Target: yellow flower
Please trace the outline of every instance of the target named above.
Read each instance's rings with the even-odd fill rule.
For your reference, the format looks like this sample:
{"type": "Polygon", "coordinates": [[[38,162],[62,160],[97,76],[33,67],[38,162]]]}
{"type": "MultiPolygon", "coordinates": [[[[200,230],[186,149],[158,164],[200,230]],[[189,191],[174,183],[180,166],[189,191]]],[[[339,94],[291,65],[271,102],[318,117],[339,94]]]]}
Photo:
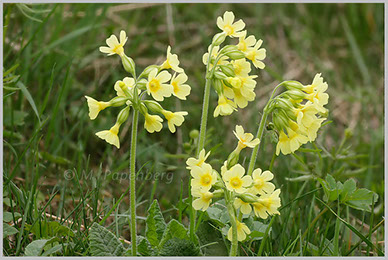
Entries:
{"type": "Polygon", "coordinates": [[[109,47],[103,46],[99,48],[100,52],[109,54],[108,55],[108,56],[112,55],[117,54],[122,57],[124,54],[124,50],[123,46],[124,46],[128,38],[126,36],[125,30],[124,32],[123,29],[120,33],[120,43],[118,40],[116,36],[115,35],[111,35],[106,41],[106,43],[108,46],[109,47]]]}
{"type": "Polygon", "coordinates": [[[110,105],[109,102],[106,102],[98,101],[88,96],[84,96],[87,100],[88,105],[89,109],[89,116],[91,120],[93,120],[98,116],[99,112],[103,110],[110,105]]]}
{"type": "Polygon", "coordinates": [[[323,121],[327,119],[325,118],[315,118],[315,119],[311,124],[310,126],[303,129],[303,131],[307,136],[310,142],[312,142],[316,139],[317,135],[317,133],[319,129],[320,128],[323,121]]]}
{"type": "Polygon", "coordinates": [[[172,47],[168,46],[167,51],[167,58],[161,66],[161,69],[170,69],[170,68],[179,73],[183,72],[184,71],[183,69],[179,67],[179,63],[180,63],[177,55],[175,54],[171,54],[171,48],[172,47]]]}
{"type": "Polygon", "coordinates": [[[197,166],[201,167],[209,156],[210,154],[210,152],[206,153],[204,149],[202,149],[199,154],[199,155],[198,159],[192,158],[188,158],[186,162],[186,164],[189,165],[185,168],[190,169],[193,168],[191,167],[197,166]]]}
{"type": "Polygon", "coordinates": [[[110,130],[106,130],[98,132],[96,134],[98,137],[104,140],[110,144],[115,146],[118,148],[120,148],[120,146],[118,134],[120,126],[117,122],[110,130]]]}
{"type": "Polygon", "coordinates": [[[232,66],[233,64],[234,71],[236,75],[237,76],[244,77],[248,76],[248,75],[251,71],[251,66],[249,62],[244,58],[242,59],[231,61],[232,66]]]}
{"type": "Polygon", "coordinates": [[[199,189],[192,189],[191,193],[193,194],[191,195],[197,199],[193,200],[192,205],[195,210],[200,210],[205,211],[209,206],[213,197],[213,193],[210,192],[205,190],[199,189]]]}
{"type": "Polygon", "coordinates": [[[280,214],[280,213],[277,209],[281,206],[280,197],[279,198],[280,193],[280,189],[278,189],[273,192],[274,193],[262,195],[259,199],[259,202],[253,203],[253,208],[256,216],[265,219],[269,216],[267,215],[280,214]]]}
{"type": "MultiPolygon", "coordinates": [[[[246,239],[246,235],[251,233],[249,229],[246,225],[245,223],[239,222],[236,218],[237,230],[237,239],[238,241],[242,241],[246,239]]],[[[232,241],[233,232],[232,231],[232,227],[230,227],[229,231],[228,229],[228,233],[227,237],[229,241],[232,241]]]]}
{"type": "Polygon", "coordinates": [[[240,51],[245,52],[249,49],[247,48],[251,48],[255,45],[256,41],[255,37],[252,35],[251,35],[246,38],[247,31],[243,31],[240,37],[239,38],[239,44],[238,42],[237,46],[240,51]]]}
{"type": "Polygon", "coordinates": [[[197,166],[192,167],[190,172],[193,178],[191,181],[191,187],[194,189],[201,189],[204,191],[208,191],[211,189],[212,185],[214,185],[217,179],[217,175],[216,173],[209,164],[205,163],[203,163],[201,167],[197,166]]]}
{"type": "MultiPolygon", "coordinates": [[[[121,82],[120,80],[115,83],[114,88],[117,94],[117,96],[126,96],[125,91],[128,90],[130,94],[132,92],[135,85],[135,81],[134,79],[129,77],[125,77],[121,82]]],[[[140,92],[140,90],[138,90],[138,95],[140,92]]]]}
{"type": "Polygon", "coordinates": [[[184,116],[188,114],[188,112],[184,111],[180,112],[176,112],[174,113],[170,111],[164,110],[163,109],[161,113],[162,113],[168,121],[168,126],[170,131],[173,133],[176,131],[175,125],[177,126],[181,126],[184,120],[184,116]]]}
{"type": "Polygon", "coordinates": [[[238,125],[236,125],[236,131],[233,131],[234,135],[236,136],[239,141],[238,142],[238,148],[240,151],[244,148],[246,147],[253,148],[259,144],[260,142],[261,141],[257,138],[253,138],[255,137],[250,133],[244,133],[244,130],[242,126],[238,125]]]}
{"type": "Polygon", "coordinates": [[[328,85],[325,81],[324,83],[322,76],[321,78],[321,73],[317,73],[319,74],[316,74],[311,85],[305,86],[304,85],[303,91],[304,91],[308,94],[306,98],[315,104],[316,104],[318,109],[322,112],[326,110],[322,107],[328,103],[329,95],[324,92],[328,89],[328,85]]]}
{"type": "Polygon", "coordinates": [[[163,120],[160,116],[156,115],[151,115],[147,113],[145,115],[145,121],[144,126],[145,128],[149,133],[158,132],[162,129],[163,126],[162,125],[163,120]]]}
{"type": "Polygon", "coordinates": [[[240,209],[240,211],[244,214],[250,214],[252,210],[252,208],[249,203],[245,202],[242,200],[238,198],[236,198],[234,202],[234,207],[237,209],[241,208],[240,209]]]}
{"type": "Polygon", "coordinates": [[[283,130],[281,130],[279,136],[279,140],[276,149],[276,155],[279,155],[280,151],[285,155],[292,153],[294,153],[302,144],[306,144],[309,140],[300,130],[298,125],[294,122],[290,120],[290,127],[287,128],[287,134],[285,134],[283,130]]]}
{"type": "Polygon", "coordinates": [[[220,96],[219,94],[218,105],[215,109],[213,115],[214,117],[218,117],[220,115],[224,116],[229,115],[235,110],[236,110],[235,105],[233,101],[229,100],[223,95],[221,94],[220,96]]]}
{"type": "Polygon", "coordinates": [[[171,80],[171,84],[173,87],[173,92],[172,94],[182,100],[186,100],[186,95],[187,97],[190,93],[191,89],[190,85],[184,84],[188,79],[187,75],[184,73],[180,73],[182,74],[177,74],[179,75],[175,77],[175,73],[171,80]]]}
{"type": "Polygon", "coordinates": [[[252,180],[251,176],[244,176],[245,172],[245,170],[240,164],[236,164],[224,173],[223,178],[223,179],[228,190],[237,192],[238,193],[242,193],[246,192],[248,187],[252,184],[252,180]]]}
{"type": "Polygon", "coordinates": [[[241,88],[242,84],[242,82],[240,78],[238,77],[229,77],[225,80],[231,85],[232,85],[233,88],[241,88]]]}
{"type": "Polygon", "coordinates": [[[262,40],[258,40],[254,47],[250,48],[249,47],[245,53],[247,59],[251,60],[255,67],[257,68],[264,69],[265,65],[265,64],[261,61],[265,59],[266,55],[266,50],[263,48],[260,49],[260,47],[263,41],[262,40]]]}
{"type": "MultiPolygon", "coordinates": [[[[220,47],[218,46],[214,46],[211,53],[211,59],[216,59],[220,47]]],[[[208,52],[203,55],[202,60],[204,65],[207,65],[208,60],[209,56],[210,48],[211,50],[211,44],[208,48],[208,52]]],[[[223,65],[228,63],[227,61],[228,57],[226,56],[222,56],[219,60],[217,64],[215,65],[223,65]]],[[[213,63],[211,62],[210,66],[209,64],[209,68],[210,70],[213,66],[213,63]]]]}
{"type": "Polygon", "coordinates": [[[158,74],[157,75],[158,71],[157,69],[153,69],[148,76],[148,81],[146,85],[148,95],[152,95],[153,98],[158,101],[163,101],[164,97],[168,97],[172,95],[173,89],[172,85],[167,84],[163,84],[165,83],[171,79],[171,75],[168,71],[163,71],[158,74]]]}
{"type": "Polygon", "coordinates": [[[253,185],[249,191],[250,193],[263,195],[268,193],[272,193],[275,189],[275,185],[269,181],[273,180],[274,175],[269,171],[268,170],[263,172],[260,168],[258,168],[253,171],[252,175],[253,179],[253,185]]]}
{"type": "Polygon", "coordinates": [[[297,123],[302,126],[307,127],[311,126],[316,119],[315,113],[316,114],[319,112],[316,106],[311,102],[309,101],[305,103],[307,104],[301,105],[297,108],[295,108],[293,109],[294,113],[297,118],[297,123]]]}
{"type": "Polygon", "coordinates": [[[235,16],[234,16],[233,12],[226,11],[223,16],[223,18],[218,16],[217,21],[217,26],[226,33],[227,36],[234,37],[239,37],[243,35],[243,32],[240,31],[244,29],[245,25],[245,24],[240,18],[240,20],[234,23],[235,16]]]}

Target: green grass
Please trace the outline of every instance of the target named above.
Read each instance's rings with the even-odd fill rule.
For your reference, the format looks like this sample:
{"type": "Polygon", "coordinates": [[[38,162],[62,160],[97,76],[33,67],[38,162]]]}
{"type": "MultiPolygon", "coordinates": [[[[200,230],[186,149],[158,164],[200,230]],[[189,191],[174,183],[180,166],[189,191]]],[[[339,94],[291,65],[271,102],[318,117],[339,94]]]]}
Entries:
{"type": "MultiPolygon", "coordinates": [[[[205,78],[202,57],[214,34],[218,32],[215,19],[229,9],[246,22],[249,33],[264,40],[263,46],[267,49],[266,69],[259,72],[255,101],[242,110],[227,117],[209,118],[206,150],[213,148],[211,158],[226,158],[236,142],[232,132],[236,124],[241,124],[249,132],[256,132],[262,110],[273,88],[282,80],[293,79],[308,85],[316,73],[320,71],[329,85],[329,124],[322,128],[314,145],[307,145],[294,156],[279,156],[271,163],[275,146],[269,134],[264,136],[256,166],[265,169],[270,167],[275,175],[275,184],[282,189],[281,196],[282,202],[281,215],[273,219],[272,228],[265,238],[240,247],[240,255],[350,255],[363,256],[384,251],[384,226],[382,222],[384,207],[384,137],[383,132],[384,4],[175,4],[171,6],[173,30],[168,25],[167,6],[163,4],[67,4],[33,5],[34,12],[27,12],[34,20],[26,16],[13,4],[5,4],[4,9],[4,72],[18,65],[8,76],[19,76],[3,89],[3,149],[3,177],[4,211],[11,212],[13,217],[11,223],[18,230],[17,234],[4,239],[3,255],[23,255],[27,244],[44,236],[32,232],[29,228],[35,223],[43,228],[45,221],[56,221],[73,230],[73,236],[63,235],[57,243],[62,244],[64,249],[58,255],[90,255],[87,230],[97,221],[123,239],[129,240],[129,196],[120,197],[128,191],[129,179],[119,180],[118,173],[129,173],[130,123],[123,126],[120,134],[121,146],[118,150],[96,137],[93,133],[111,126],[118,109],[104,110],[96,121],[90,121],[84,95],[107,100],[114,96],[113,85],[116,80],[124,78],[126,74],[117,57],[107,58],[98,51],[110,34],[126,30],[129,37],[125,52],[134,59],[139,70],[150,64],[163,61],[167,44],[171,44],[188,76],[192,91],[187,102],[164,101],[167,107],[188,111],[189,115],[177,134],[172,134],[164,128],[161,133],[149,134],[143,130],[143,120],[139,122],[137,165],[140,174],[170,173],[171,178],[137,180],[138,220],[138,235],[144,235],[146,213],[154,198],[158,199],[166,221],[178,218],[187,228],[189,221],[189,212],[184,200],[188,195],[189,172],[185,168],[184,142],[190,142],[189,131],[199,128],[205,78]],[[337,207],[336,203],[326,205],[322,203],[324,193],[315,177],[324,178],[328,173],[341,182],[354,177],[358,186],[372,190],[380,195],[372,214],[345,206],[337,207]],[[23,217],[19,220],[14,213],[20,213],[23,217]],[[320,153],[310,151],[320,149],[320,153]],[[104,218],[108,212],[112,215],[104,218]]],[[[247,167],[250,151],[243,151],[239,160],[247,167]]],[[[210,99],[210,114],[215,107],[216,97],[213,92],[210,99]]],[[[223,159],[212,163],[221,166],[223,159]]]]}

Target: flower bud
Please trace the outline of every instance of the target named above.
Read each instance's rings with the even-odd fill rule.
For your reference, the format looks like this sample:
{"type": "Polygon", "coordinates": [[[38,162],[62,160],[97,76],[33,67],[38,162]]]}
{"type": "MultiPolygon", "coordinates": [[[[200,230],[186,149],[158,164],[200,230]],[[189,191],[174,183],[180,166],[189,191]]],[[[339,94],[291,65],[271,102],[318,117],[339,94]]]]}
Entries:
{"type": "Polygon", "coordinates": [[[218,79],[213,79],[212,81],[212,85],[215,90],[217,93],[219,95],[223,93],[223,89],[222,80],[218,79]]]}
{"type": "Polygon", "coordinates": [[[227,64],[229,65],[221,65],[219,66],[221,70],[226,76],[230,77],[234,77],[235,75],[235,73],[234,68],[232,64],[227,64]]]}
{"type": "Polygon", "coordinates": [[[221,49],[219,53],[221,54],[225,54],[226,52],[237,51],[238,49],[239,48],[235,45],[227,45],[221,49]]]}
{"type": "Polygon", "coordinates": [[[244,58],[245,58],[245,54],[242,52],[238,50],[233,51],[227,52],[224,54],[230,58],[230,59],[234,60],[238,60],[244,58]]]}
{"type": "Polygon", "coordinates": [[[108,102],[110,106],[116,107],[121,106],[122,106],[127,103],[125,102],[129,99],[127,98],[129,97],[117,96],[115,97],[108,102]]]}
{"type": "Polygon", "coordinates": [[[215,71],[214,73],[214,77],[218,79],[224,80],[228,78],[227,77],[223,72],[219,71],[215,71]]]}
{"type": "Polygon", "coordinates": [[[148,110],[146,106],[143,102],[141,102],[139,108],[140,113],[143,113],[141,114],[146,115],[148,112],[148,110]]]}
{"type": "Polygon", "coordinates": [[[282,98],[278,98],[277,97],[276,102],[277,100],[276,107],[278,107],[285,110],[292,110],[294,107],[290,100],[288,99],[282,98]]]}
{"type": "Polygon", "coordinates": [[[144,103],[150,111],[154,112],[155,113],[161,113],[163,111],[163,107],[157,102],[152,100],[145,100],[141,102],[144,103]]]}
{"type": "Polygon", "coordinates": [[[213,192],[213,197],[214,199],[218,198],[222,198],[224,195],[224,191],[222,189],[218,189],[213,192]]]}
{"type": "Polygon", "coordinates": [[[130,107],[131,106],[128,106],[123,109],[122,109],[118,115],[117,119],[117,123],[121,125],[122,124],[126,121],[129,115],[130,107]]]}
{"type": "Polygon", "coordinates": [[[186,141],[183,145],[183,147],[185,151],[189,151],[191,148],[191,144],[187,142],[186,141]]]}
{"type": "Polygon", "coordinates": [[[237,198],[238,197],[242,200],[247,203],[254,203],[259,201],[259,198],[256,196],[252,194],[248,193],[245,193],[241,194],[237,194],[237,198]]]}
{"type": "Polygon", "coordinates": [[[228,156],[227,163],[227,168],[229,169],[238,163],[239,159],[240,149],[236,149],[228,156]]]}
{"type": "Polygon", "coordinates": [[[144,79],[140,79],[137,83],[137,88],[140,90],[146,90],[146,88],[147,80],[143,78],[144,79]]]}
{"type": "Polygon", "coordinates": [[[218,46],[223,43],[226,37],[226,33],[224,32],[222,32],[217,34],[213,37],[212,44],[214,46],[218,46]]]}
{"type": "Polygon", "coordinates": [[[286,88],[290,90],[294,89],[301,90],[303,89],[303,85],[300,82],[296,81],[287,81],[282,84],[286,87],[286,88]]]}
{"type": "Polygon", "coordinates": [[[353,130],[350,128],[346,128],[345,131],[345,137],[346,139],[350,139],[353,135],[353,130]]]}
{"type": "Polygon", "coordinates": [[[199,131],[196,129],[194,129],[190,131],[189,135],[191,139],[195,139],[198,138],[199,134],[199,131]]]}
{"type": "Polygon", "coordinates": [[[122,63],[124,68],[127,72],[131,74],[135,77],[135,64],[132,58],[129,57],[124,54],[122,57],[122,63]]]}
{"type": "Polygon", "coordinates": [[[283,93],[286,93],[284,94],[295,100],[299,100],[304,99],[306,98],[306,94],[302,91],[301,90],[293,89],[294,90],[289,90],[283,93]]]}
{"type": "Polygon", "coordinates": [[[156,65],[151,65],[147,67],[146,67],[140,75],[139,78],[140,78],[144,77],[142,78],[148,77],[149,73],[154,69],[155,69],[155,68],[159,70],[160,68],[160,66],[156,65]]]}
{"type": "Polygon", "coordinates": [[[288,126],[288,122],[289,120],[287,116],[282,110],[278,109],[274,111],[272,115],[273,120],[272,120],[277,130],[279,130],[279,131],[287,127],[288,126]]]}

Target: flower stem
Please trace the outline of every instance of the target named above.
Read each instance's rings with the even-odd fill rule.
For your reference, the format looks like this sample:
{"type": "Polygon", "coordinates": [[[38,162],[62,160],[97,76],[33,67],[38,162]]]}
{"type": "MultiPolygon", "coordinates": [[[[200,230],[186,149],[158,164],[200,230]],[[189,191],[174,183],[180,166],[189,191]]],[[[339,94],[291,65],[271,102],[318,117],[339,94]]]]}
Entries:
{"type": "MultiPolygon", "coordinates": [[[[212,44],[209,52],[209,56],[206,68],[206,80],[205,85],[203,105],[201,121],[200,128],[200,132],[197,150],[196,153],[196,157],[198,157],[200,152],[204,147],[205,146],[206,132],[208,114],[210,95],[211,83],[211,79],[208,78],[210,59],[211,61],[211,54],[213,49],[213,45],[212,44]]],[[[195,227],[196,217],[196,211],[192,206],[190,202],[190,237],[193,242],[194,240],[195,227]]],[[[192,201],[191,191],[190,193],[189,191],[189,201],[192,201]]]]}
{"type": "Polygon", "coordinates": [[[132,253],[133,257],[137,255],[136,233],[136,196],[135,185],[136,173],[135,169],[136,159],[136,152],[137,136],[138,120],[139,110],[134,109],[133,115],[132,126],[131,140],[130,161],[130,196],[131,218],[131,237],[132,253]]]}
{"type": "Polygon", "coordinates": [[[266,123],[269,112],[270,114],[270,110],[269,108],[272,100],[277,89],[285,83],[286,82],[282,82],[276,86],[273,91],[270,98],[267,103],[263,110],[263,113],[259,126],[256,136],[256,138],[259,138],[260,142],[258,145],[256,145],[252,151],[252,153],[247,173],[249,175],[251,175],[254,169],[255,164],[257,156],[262,140],[263,133],[264,131],[264,127],[266,123]]]}
{"type": "Polygon", "coordinates": [[[225,191],[225,195],[228,212],[229,214],[230,222],[232,226],[232,238],[231,249],[229,255],[230,256],[237,256],[238,241],[237,236],[237,220],[235,210],[233,206],[233,198],[231,198],[230,193],[227,191],[225,191]]]}

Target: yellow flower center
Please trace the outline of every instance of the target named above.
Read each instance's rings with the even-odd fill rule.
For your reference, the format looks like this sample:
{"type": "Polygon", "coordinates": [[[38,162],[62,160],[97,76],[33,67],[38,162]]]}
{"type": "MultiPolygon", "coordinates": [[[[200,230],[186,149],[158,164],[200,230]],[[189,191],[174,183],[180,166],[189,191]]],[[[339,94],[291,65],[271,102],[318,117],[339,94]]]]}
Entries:
{"type": "Polygon", "coordinates": [[[156,79],[152,79],[149,83],[149,87],[151,92],[157,92],[161,87],[160,82],[156,79]]]}
{"type": "Polygon", "coordinates": [[[206,186],[210,184],[212,180],[212,179],[211,175],[207,173],[208,174],[203,175],[201,178],[201,184],[204,186],[206,186]]]}
{"type": "Polygon", "coordinates": [[[231,177],[230,184],[231,186],[236,189],[241,187],[242,185],[242,180],[238,177],[233,177],[232,179],[231,177]]]}
{"type": "Polygon", "coordinates": [[[124,50],[122,45],[120,44],[116,46],[115,46],[112,51],[119,55],[120,55],[122,54],[124,50]]]}
{"type": "Polygon", "coordinates": [[[237,46],[239,50],[245,52],[247,50],[247,46],[245,41],[240,41],[237,46]]]}
{"type": "Polygon", "coordinates": [[[254,183],[255,188],[260,189],[264,186],[264,181],[260,178],[259,178],[255,180],[254,183]]]}
{"type": "Polygon", "coordinates": [[[173,81],[171,84],[173,87],[174,93],[177,93],[179,91],[179,87],[177,82],[173,81]]]}
{"type": "Polygon", "coordinates": [[[247,53],[246,58],[252,61],[255,60],[256,54],[256,52],[255,51],[251,51],[247,53]]]}
{"type": "Polygon", "coordinates": [[[239,75],[240,74],[242,70],[242,66],[241,66],[234,64],[234,71],[236,75],[239,75]]]}
{"type": "Polygon", "coordinates": [[[224,29],[224,30],[227,34],[228,36],[233,34],[235,30],[234,29],[231,25],[225,25],[223,29],[224,29]]]}

